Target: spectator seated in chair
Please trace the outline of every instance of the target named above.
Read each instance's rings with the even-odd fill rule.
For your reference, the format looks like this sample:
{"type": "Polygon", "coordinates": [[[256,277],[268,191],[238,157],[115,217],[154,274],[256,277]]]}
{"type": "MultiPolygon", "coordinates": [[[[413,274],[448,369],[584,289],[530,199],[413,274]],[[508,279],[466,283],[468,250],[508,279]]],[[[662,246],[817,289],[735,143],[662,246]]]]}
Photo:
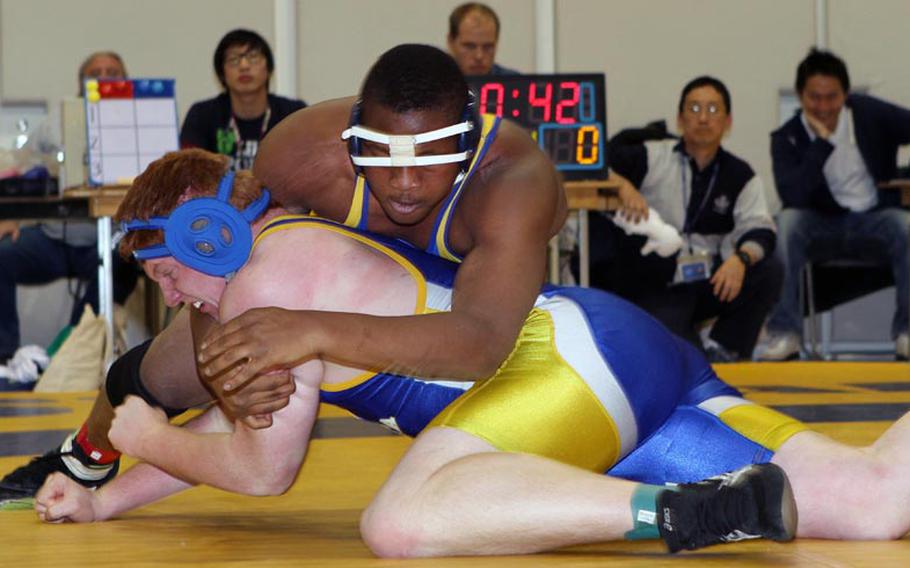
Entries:
{"type": "Polygon", "coordinates": [[[785,268],[781,298],[767,324],[772,338],[761,358],[767,360],[784,360],[797,357],[800,350],[802,321],[799,304],[799,290],[803,269],[809,262],[842,258],[877,260],[890,265],[896,288],[897,303],[891,327],[897,357],[906,358],[910,349],[908,338],[908,289],[910,285],[910,213],[900,208],[898,191],[878,189],[878,184],[895,177],[898,146],[910,143],[910,110],[865,95],[849,94],[850,82],[845,63],[831,52],[812,50],[798,66],[796,84],[802,111],[770,135],[775,181],[783,206],[778,218],[779,242],[776,254],[785,268]]]}
{"type": "Polygon", "coordinates": [[[771,256],[775,243],[775,227],[765,201],[763,185],[748,164],[721,147],[721,140],[732,125],[730,94],[722,82],[710,77],[698,77],[685,86],[680,97],[677,121],[683,140],[648,140],[643,143],[623,144],[611,143],[610,158],[613,178],[621,182],[619,193],[621,207],[611,223],[593,216],[591,232],[606,232],[606,238],[591,238],[594,243],[601,241],[592,254],[592,284],[621,295],[642,307],[676,333],[704,351],[714,363],[750,358],[764,319],[777,300],[781,274],[780,266],[771,256]],[[704,343],[696,328],[704,320],[717,317],[712,329],[704,343]],[[666,225],[682,238],[682,248],[673,249],[666,225]],[[654,226],[651,219],[656,212],[663,223],[654,226]]]}

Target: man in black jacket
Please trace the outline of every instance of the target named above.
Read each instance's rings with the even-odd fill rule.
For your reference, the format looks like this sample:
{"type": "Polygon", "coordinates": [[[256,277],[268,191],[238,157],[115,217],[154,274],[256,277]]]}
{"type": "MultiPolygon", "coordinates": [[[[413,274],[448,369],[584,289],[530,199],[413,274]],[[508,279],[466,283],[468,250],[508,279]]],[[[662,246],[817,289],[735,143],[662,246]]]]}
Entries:
{"type": "Polygon", "coordinates": [[[772,255],[776,240],[774,223],[765,201],[763,184],[748,163],[723,148],[721,142],[732,125],[732,107],[729,89],[715,77],[696,77],[683,88],[679,100],[677,122],[682,140],[666,139],[625,146],[611,145],[612,177],[622,183],[618,194],[622,205],[619,215],[634,222],[655,212],[681,235],[684,245],[677,254],[665,258],[650,252],[640,236],[628,237],[621,231],[611,229],[609,238],[614,248],[602,262],[592,264],[593,283],[627,298],[646,310],[671,330],[705,351],[711,362],[726,362],[750,358],[763,322],[777,300],[782,271],[772,255]],[[697,327],[702,320],[717,318],[706,340],[702,341],[697,327]]]}
{"type": "Polygon", "coordinates": [[[213,58],[214,70],[225,91],[215,97],[193,104],[185,117],[180,136],[181,148],[199,148],[229,156],[232,170],[250,169],[257,154],[260,141],[270,129],[291,113],[307,106],[303,101],[274,95],[269,92],[269,85],[274,66],[272,51],[264,38],[254,31],[238,29],[229,32],[220,40],[213,58]]]}
{"type": "Polygon", "coordinates": [[[898,145],[910,143],[910,110],[865,95],[849,94],[850,82],[845,63],[832,53],[813,49],[798,67],[796,85],[803,110],[771,135],[771,149],[776,186],[784,208],[778,218],[778,256],[784,265],[785,273],[781,298],[767,325],[773,337],[762,358],[769,360],[782,360],[798,356],[802,324],[799,297],[800,275],[806,263],[837,258],[879,259],[890,263],[896,285],[897,305],[891,329],[898,358],[906,358],[910,349],[908,338],[908,290],[910,286],[909,213],[899,208],[898,192],[878,189],[878,184],[895,177],[898,145]]]}

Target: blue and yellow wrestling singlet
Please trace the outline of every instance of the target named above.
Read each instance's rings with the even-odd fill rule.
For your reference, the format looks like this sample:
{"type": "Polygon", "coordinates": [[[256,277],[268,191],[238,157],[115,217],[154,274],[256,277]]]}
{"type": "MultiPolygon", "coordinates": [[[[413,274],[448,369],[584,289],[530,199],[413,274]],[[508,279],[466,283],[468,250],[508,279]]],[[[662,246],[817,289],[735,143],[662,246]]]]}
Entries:
{"type": "MultiPolygon", "coordinates": [[[[457,428],[489,442],[499,450],[537,454],[586,469],[652,483],[693,481],[751,463],[768,461],[780,444],[806,427],[791,418],[744,400],[736,390],[722,382],[695,348],[673,335],[644,311],[619,298],[599,290],[565,287],[545,287],[525,322],[513,351],[493,376],[474,383],[417,378],[386,373],[366,373],[347,383],[322,386],[322,401],[342,407],[362,418],[382,423],[413,437],[428,426],[457,428]]],[[[457,265],[400,241],[365,233],[319,218],[290,216],[276,219],[265,228],[259,238],[281,230],[308,228],[333,231],[355,239],[391,257],[415,279],[422,298],[414,313],[449,310],[457,265]]]]}
{"type": "MultiPolygon", "coordinates": [[[[450,249],[448,235],[451,220],[464,188],[466,187],[495,140],[501,120],[494,115],[484,114],[481,118],[482,127],[477,146],[472,156],[468,169],[456,178],[452,190],[445,200],[435,221],[431,240],[425,252],[453,261],[460,262],[462,258],[450,249]]],[[[352,203],[343,225],[365,231],[367,226],[370,190],[365,177],[361,173],[356,179],[352,203]]]]}

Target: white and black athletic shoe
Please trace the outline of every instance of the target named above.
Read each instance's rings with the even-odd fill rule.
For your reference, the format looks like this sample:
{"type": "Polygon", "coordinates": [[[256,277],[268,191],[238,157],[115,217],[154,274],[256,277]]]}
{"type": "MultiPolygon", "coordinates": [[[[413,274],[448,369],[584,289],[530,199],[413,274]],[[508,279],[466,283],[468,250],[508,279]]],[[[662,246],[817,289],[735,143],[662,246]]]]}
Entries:
{"type": "Polygon", "coordinates": [[[62,472],[84,486],[91,488],[96,488],[108,482],[116,475],[119,468],[119,459],[109,465],[99,465],[92,462],[82,451],[77,444],[72,444],[72,437],[68,437],[61,446],[33,459],[0,479],[0,501],[15,500],[33,497],[51,473],[62,472]]]}
{"type": "Polygon", "coordinates": [[[767,463],[749,466],[699,482],[677,486],[678,491],[665,491],[658,497],[658,528],[671,553],[681,550],[692,550],[715,544],[733,542],[746,539],[765,538],[780,542],[792,540],[796,533],[798,514],[791,487],[784,471],[774,464],[767,463]]]}

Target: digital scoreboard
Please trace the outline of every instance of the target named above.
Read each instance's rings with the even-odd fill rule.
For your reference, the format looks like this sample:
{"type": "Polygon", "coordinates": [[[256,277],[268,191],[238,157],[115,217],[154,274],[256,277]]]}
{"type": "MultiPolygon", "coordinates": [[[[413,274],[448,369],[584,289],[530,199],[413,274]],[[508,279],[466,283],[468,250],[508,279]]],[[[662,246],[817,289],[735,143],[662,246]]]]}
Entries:
{"type": "Polygon", "coordinates": [[[604,153],[606,139],[605,74],[570,74],[536,75],[476,76],[466,78],[477,98],[478,112],[492,114],[515,121],[529,130],[541,148],[551,159],[567,180],[606,179],[607,171],[604,153]]]}

